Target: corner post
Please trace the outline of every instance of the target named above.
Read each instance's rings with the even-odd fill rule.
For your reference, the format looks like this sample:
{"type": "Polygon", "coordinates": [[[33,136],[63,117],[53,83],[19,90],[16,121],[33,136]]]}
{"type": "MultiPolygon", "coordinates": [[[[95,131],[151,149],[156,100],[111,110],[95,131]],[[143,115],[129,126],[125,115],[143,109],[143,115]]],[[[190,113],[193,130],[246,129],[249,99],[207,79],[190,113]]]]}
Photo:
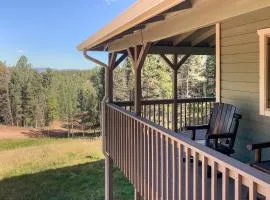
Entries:
{"type": "Polygon", "coordinates": [[[113,100],[113,88],[112,84],[113,80],[113,71],[112,62],[111,62],[114,55],[111,53],[109,53],[108,65],[109,66],[105,68],[105,78],[104,82],[105,86],[105,96],[103,102],[102,101],[103,107],[103,111],[102,115],[103,123],[102,123],[105,127],[103,131],[103,145],[105,145],[105,150],[106,152],[104,153],[105,157],[105,200],[113,200],[113,161],[108,152],[107,141],[108,130],[107,125],[108,118],[106,110],[106,105],[107,103],[111,103],[113,100]]]}
{"type": "MultiPolygon", "coordinates": [[[[141,116],[141,105],[142,93],[141,80],[141,76],[142,68],[148,53],[151,46],[151,43],[145,43],[147,44],[140,45],[127,49],[128,53],[128,54],[132,62],[132,66],[134,70],[135,74],[135,89],[134,106],[134,110],[137,116],[141,116]]],[[[135,189],[134,200],[142,200],[142,196],[141,195],[138,191],[135,184],[135,189]]]]}
{"type": "Polygon", "coordinates": [[[107,126],[108,119],[107,106],[106,108],[107,103],[109,103],[113,102],[113,70],[127,57],[127,53],[123,53],[123,54],[118,60],[117,57],[117,53],[113,52],[109,53],[108,60],[108,64],[106,64],[91,56],[87,54],[87,50],[84,50],[83,54],[86,59],[91,61],[92,62],[96,63],[96,64],[105,68],[104,87],[104,97],[101,104],[102,105],[101,109],[101,113],[102,145],[103,152],[105,159],[105,200],[112,200],[113,198],[113,186],[112,188],[113,182],[113,159],[110,157],[108,149],[109,151],[107,140],[107,135],[109,134],[109,130],[107,126]]]}

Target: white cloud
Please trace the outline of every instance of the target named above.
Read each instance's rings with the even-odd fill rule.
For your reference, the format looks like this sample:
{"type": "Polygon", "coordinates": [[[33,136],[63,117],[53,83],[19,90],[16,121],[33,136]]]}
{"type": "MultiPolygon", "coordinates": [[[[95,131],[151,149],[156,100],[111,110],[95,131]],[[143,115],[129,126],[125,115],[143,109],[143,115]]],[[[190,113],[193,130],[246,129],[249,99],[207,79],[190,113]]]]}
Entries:
{"type": "Polygon", "coordinates": [[[110,5],[111,4],[118,1],[119,0],[105,0],[106,4],[110,5]]]}
{"type": "Polygon", "coordinates": [[[19,49],[18,51],[17,49],[17,53],[24,53],[24,50],[19,49]]]}

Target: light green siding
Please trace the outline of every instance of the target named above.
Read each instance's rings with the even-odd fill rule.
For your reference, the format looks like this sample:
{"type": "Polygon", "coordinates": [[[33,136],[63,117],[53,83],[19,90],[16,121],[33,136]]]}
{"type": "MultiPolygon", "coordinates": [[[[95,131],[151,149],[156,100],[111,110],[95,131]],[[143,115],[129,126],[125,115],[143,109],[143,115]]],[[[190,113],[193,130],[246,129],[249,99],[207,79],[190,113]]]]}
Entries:
{"type": "MultiPolygon", "coordinates": [[[[236,105],[239,113],[243,115],[243,118],[240,123],[239,134],[236,143],[236,152],[235,157],[245,162],[250,160],[251,154],[246,149],[246,145],[249,143],[266,141],[270,141],[270,117],[259,116],[259,38],[257,34],[257,30],[266,28],[270,28],[270,8],[264,8],[264,9],[229,19],[221,23],[221,101],[227,103],[236,105]]],[[[268,151],[264,156],[270,157],[270,152],[268,151]]]]}

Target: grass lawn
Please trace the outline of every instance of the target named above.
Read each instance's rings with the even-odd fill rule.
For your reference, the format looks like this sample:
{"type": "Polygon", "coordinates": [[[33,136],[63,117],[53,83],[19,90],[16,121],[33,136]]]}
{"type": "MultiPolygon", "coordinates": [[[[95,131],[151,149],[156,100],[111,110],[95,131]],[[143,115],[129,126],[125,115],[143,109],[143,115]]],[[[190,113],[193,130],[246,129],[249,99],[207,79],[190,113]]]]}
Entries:
{"type": "MultiPolygon", "coordinates": [[[[99,200],[104,200],[104,162],[101,150],[101,141],[98,139],[94,140],[66,139],[20,139],[10,140],[0,140],[0,199],[3,200],[44,200],[78,200],[82,199],[99,200]]],[[[119,200],[126,200],[133,199],[133,191],[132,186],[128,183],[119,170],[114,168],[114,199],[119,200]]]]}

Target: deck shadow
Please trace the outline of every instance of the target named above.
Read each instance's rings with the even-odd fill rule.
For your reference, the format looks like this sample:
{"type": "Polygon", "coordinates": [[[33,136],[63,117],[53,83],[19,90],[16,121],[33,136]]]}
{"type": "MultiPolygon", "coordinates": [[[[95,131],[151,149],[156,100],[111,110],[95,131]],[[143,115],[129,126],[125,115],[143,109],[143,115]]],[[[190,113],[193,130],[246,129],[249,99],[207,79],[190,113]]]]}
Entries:
{"type": "MultiPolygon", "coordinates": [[[[26,200],[73,200],[89,199],[94,200],[104,200],[104,160],[97,160],[99,161],[90,162],[73,166],[49,170],[41,172],[13,177],[0,180],[0,200],[13,200],[17,199],[26,200]]],[[[114,178],[114,197],[119,200],[123,199],[133,199],[133,191],[132,187],[122,175],[120,171],[114,168],[115,175],[114,178]]]]}

